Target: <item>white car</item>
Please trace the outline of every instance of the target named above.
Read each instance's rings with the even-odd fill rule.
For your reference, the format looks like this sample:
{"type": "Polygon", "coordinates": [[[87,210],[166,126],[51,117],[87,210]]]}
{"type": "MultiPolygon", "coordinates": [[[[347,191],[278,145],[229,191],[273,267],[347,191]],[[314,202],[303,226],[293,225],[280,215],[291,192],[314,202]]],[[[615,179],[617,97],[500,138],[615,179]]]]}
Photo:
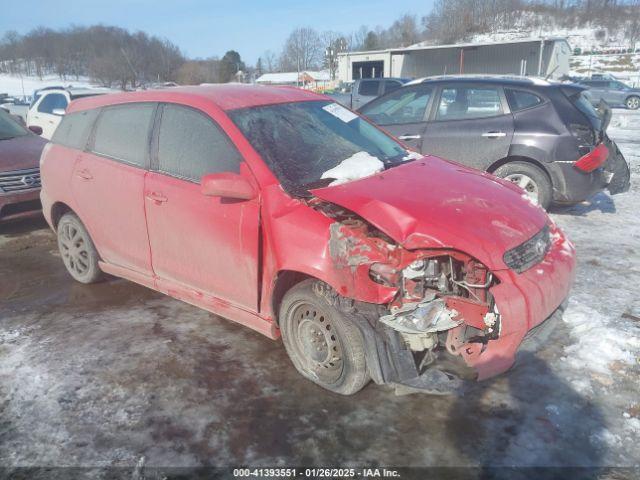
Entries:
{"type": "Polygon", "coordinates": [[[26,120],[29,127],[39,127],[43,130],[41,136],[47,139],[51,139],[55,130],[60,122],[66,108],[71,101],[79,98],[110,93],[110,89],[90,88],[79,88],[70,87],[66,88],[47,88],[39,90],[34,93],[34,99],[28,111],[26,120]]]}

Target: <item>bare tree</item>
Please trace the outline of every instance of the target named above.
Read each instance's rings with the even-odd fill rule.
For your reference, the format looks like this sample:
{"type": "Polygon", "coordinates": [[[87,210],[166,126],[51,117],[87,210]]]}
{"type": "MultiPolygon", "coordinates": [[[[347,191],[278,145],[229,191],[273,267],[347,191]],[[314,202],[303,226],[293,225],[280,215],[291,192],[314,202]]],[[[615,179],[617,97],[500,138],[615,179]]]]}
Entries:
{"type": "Polygon", "coordinates": [[[298,71],[311,70],[318,68],[322,60],[322,44],[319,34],[314,29],[307,27],[295,29],[289,36],[285,43],[282,58],[281,66],[288,70],[294,70],[298,71]]]}

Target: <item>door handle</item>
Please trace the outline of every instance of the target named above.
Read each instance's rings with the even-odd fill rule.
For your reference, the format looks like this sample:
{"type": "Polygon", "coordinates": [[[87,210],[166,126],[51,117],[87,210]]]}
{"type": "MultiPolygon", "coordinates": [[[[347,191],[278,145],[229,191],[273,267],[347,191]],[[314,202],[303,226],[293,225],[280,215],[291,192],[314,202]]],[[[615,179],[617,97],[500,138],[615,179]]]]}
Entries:
{"type": "Polygon", "coordinates": [[[151,192],[147,193],[146,198],[154,202],[159,205],[160,204],[167,202],[168,199],[160,193],[156,192],[151,192]]]}
{"type": "Polygon", "coordinates": [[[398,137],[398,139],[403,141],[408,140],[417,140],[421,138],[421,135],[414,135],[406,134],[398,137]]]}
{"type": "Polygon", "coordinates": [[[489,138],[499,138],[506,137],[506,133],[505,132],[495,131],[492,131],[488,132],[482,133],[482,137],[489,138]]]}
{"type": "Polygon", "coordinates": [[[91,173],[87,169],[84,169],[77,171],[76,174],[79,178],[86,180],[90,180],[94,178],[93,177],[91,173]]]}

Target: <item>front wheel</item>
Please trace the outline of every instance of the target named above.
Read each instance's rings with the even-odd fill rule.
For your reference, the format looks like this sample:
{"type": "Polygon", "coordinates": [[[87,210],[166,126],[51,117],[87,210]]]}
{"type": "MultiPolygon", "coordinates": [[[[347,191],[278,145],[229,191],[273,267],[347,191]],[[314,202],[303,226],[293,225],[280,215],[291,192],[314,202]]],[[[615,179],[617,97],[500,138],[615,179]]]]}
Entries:
{"type": "Polygon", "coordinates": [[[520,162],[516,161],[501,166],[493,173],[497,176],[510,181],[517,185],[524,190],[525,195],[534,203],[547,210],[551,203],[552,199],[552,185],[546,173],[536,166],[526,162],[520,162]]]}
{"type": "Polygon", "coordinates": [[[626,100],[625,104],[627,108],[633,110],[637,110],[640,106],[640,97],[638,96],[631,96],[626,99],[626,100]]]}
{"type": "Polygon", "coordinates": [[[280,307],[280,327],[285,348],[294,366],[302,375],[326,389],[344,395],[351,395],[362,389],[370,379],[366,368],[364,340],[360,331],[346,315],[335,307],[320,293],[320,289],[314,289],[315,280],[306,280],[294,286],[285,296],[280,307]]]}

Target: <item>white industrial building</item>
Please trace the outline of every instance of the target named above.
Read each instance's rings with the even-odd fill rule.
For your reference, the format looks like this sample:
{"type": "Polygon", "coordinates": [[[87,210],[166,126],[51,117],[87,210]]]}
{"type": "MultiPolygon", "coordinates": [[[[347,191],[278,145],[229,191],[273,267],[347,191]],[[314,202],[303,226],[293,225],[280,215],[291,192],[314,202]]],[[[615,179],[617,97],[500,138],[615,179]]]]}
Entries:
{"type": "Polygon", "coordinates": [[[338,79],[344,82],[365,78],[386,77],[414,78],[438,75],[457,74],[492,74],[538,76],[557,78],[569,73],[570,46],[565,38],[533,38],[491,43],[472,43],[436,46],[419,44],[404,48],[395,48],[382,50],[340,53],[338,61],[338,79]]]}

